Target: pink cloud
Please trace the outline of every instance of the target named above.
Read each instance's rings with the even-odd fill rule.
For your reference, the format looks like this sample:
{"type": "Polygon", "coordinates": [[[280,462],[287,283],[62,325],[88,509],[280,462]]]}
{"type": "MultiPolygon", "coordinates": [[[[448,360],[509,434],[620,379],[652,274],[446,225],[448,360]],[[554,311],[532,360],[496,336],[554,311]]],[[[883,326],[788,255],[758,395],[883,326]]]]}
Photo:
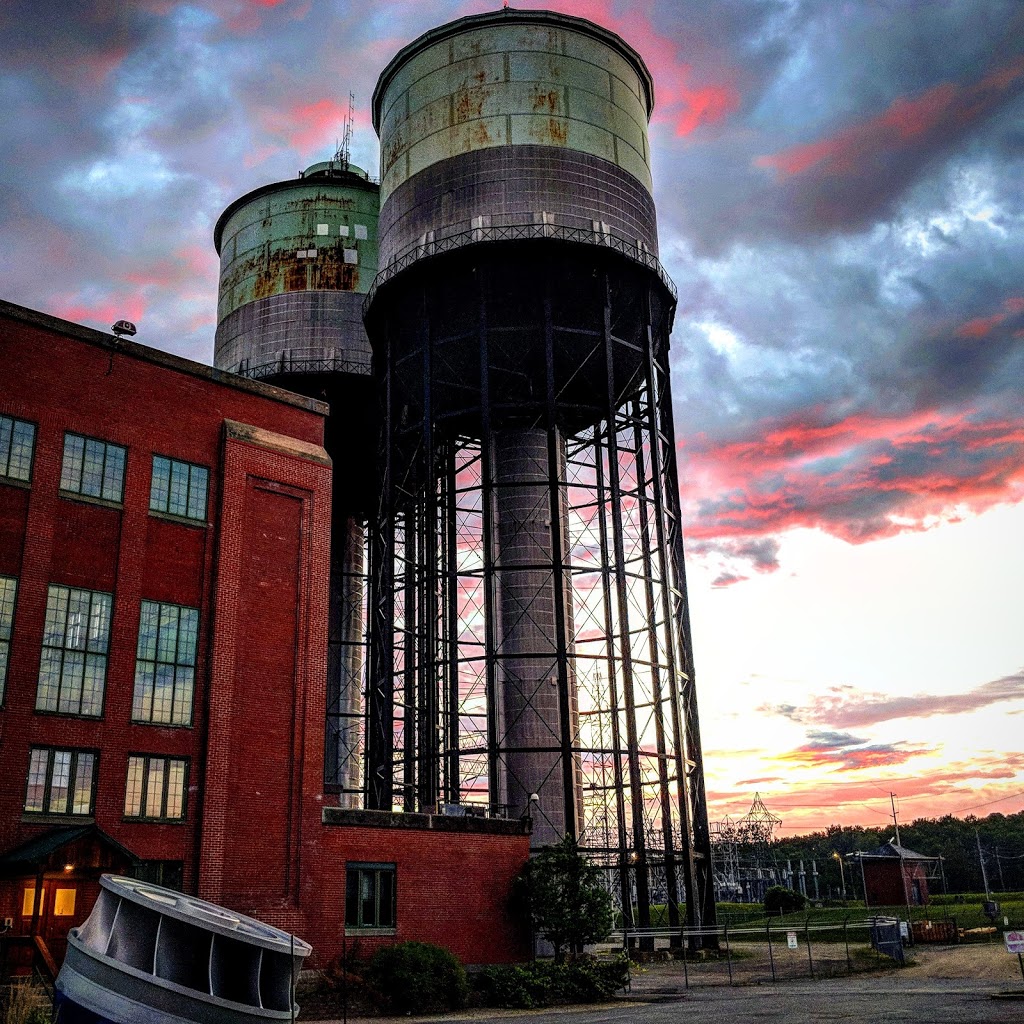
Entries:
{"type": "Polygon", "coordinates": [[[913,97],[898,97],[880,114],[845,128],[830,136],[755,159],[754,165],[775,171],[782,178],[804,174],[812,170],[819,176],[832,178],[856,176],[866,171],[885,154],[901,150],[932,147],[945,136],[957,133],[986,114],[1013,88],[1019,87],[1024,77],[1024,59],[1017,58],[976,81],[968,84],[943,82],[913,97]]]}
{"type": "Polygon", "coordinates": [[[803,707],[784,705],[764,705],[759,710],[764,713],[777,714],[803,724],[826,725],[832,729],[861,727],[903,718],[924,718],[940,715],[964,714],[999,703],[1024,700],[1024,672],[989,681],[965,692],[954,694],[922,694],[910,696],[890,696],[879,693],[867,693],[851,687],[834,687],[803,707]]]}
{"type": "MultiPolygon", "coordinates": [[[[246,161],[247,167],[256,164],[284,148],[294,149],[305,159],[316,153],[327,154],[342,137],[349,110],[347,98],[324,97],[316,100],[297,101],[279,108],[264,108],[255,113],[265,133],[278,141],[262,147],[246,161]]],[[[372,132],[371,117],[369,110],[357,104],[353,113],[354,128],[358,132],[372,132]]]]}
{"type": "Polygon", "coordinates": [[[885,745],[836,750],[818,748],[813,745],[807,745],[772,758],[773,762],[802,767],[830,769],[836,771],[854,771],[899,765],[932,751],[918,749],[905,749],[895,745],[885,745]]]}
{"type": "Polygon", "coordinates": [[[859,414],[830,422],[817,420],[822,411],[809,410],[798,416],[757,424],[748,437],[722,443],[697,435],[681,450],[683,497],[687,504],[687,536],[699,544],[727,545],[739,538],[767,537],[792,528],[817,528],[852,543],[926,529],[944,517],[949,519],[1019,500],[1024,496],[1024,424],[1018,419],[984,419],[974,414],[924,410],[901,416],[859,414]]]}
{"type": "MultiPolygon", "coordinates": [[[[901,805],[901,821],[914,817],[940,817],[946,814],[962,814],[969,809],[983,806],[1009,813],[1024,809],[1024,794],[1015,778],[1024,767],[1024,754],[994,754],[986,752],[973,761],[954,762],[908,775],[892,776],[876,769],[863,779],[845,773],[841,778],[823,777],[806,781],[806,776],[788,786],[782,786],[766,792],[762,785],[761,794],[768,809],[783,818],[782,830],[788,832],[808,831],[836,824],[886,828],[889,809],[888,799],[883,795],[890,789],[897,794],[901,805]]],[[[741,787],[756,783],[738,782],[735,788],[709,787],[708,798],[712,820],[724,815],[741,816],[749,809],[750,791],[741,787]]]]}
{"type": "Polygon", "coordinates": [[[1005,322],[1008,317],[1024,311],[1024,297],[1012,297],[1005,300],[1003,304],[1003,311],[984,317],[975,318],[962,325],[956,332],[959,337],[977,339],[985,337],[993,330],[1005,322]]]}
{"type": "Polygon", "coordinates": [[[71,296],[66,298],[56,297],[51,307],[53,315],[75,322],[89,322],[104,331],[117,320],[126,319],[136,323],[142,319],[146,309],[146,303],[140,294],[129,294],[121,296],[110,296],[97,300],[85,300],[71,296]]]}

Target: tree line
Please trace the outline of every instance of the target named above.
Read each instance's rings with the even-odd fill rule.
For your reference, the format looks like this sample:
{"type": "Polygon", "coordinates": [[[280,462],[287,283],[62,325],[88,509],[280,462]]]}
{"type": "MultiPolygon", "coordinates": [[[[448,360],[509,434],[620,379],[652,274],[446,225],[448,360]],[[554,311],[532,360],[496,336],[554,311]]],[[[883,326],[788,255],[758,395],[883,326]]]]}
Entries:
{"type": "MultiPolygon", "coordinates": [[[[947,891],[953,893],[985,891],[982,863],[992,892],[1024,891],[1024,811],[1009,815],[994,813],[982,818],[972,816],[958,818],[948,815],[938,818],[920,818],[899,826],[900,842],[904,848],[929,856],[941,857],[947,891]]],[[[801,857],[805,864],[808,896],[814,897],[811,869],[812,859],[817,867],[819,892],[822,899],[841,893],[841,873],[836,853],[843,855],[847,896],[861,896],[861,879],[856,860],[846,855],[858,852],[871,852],[894,838],[895,828],[891,825],[879,827],[830,825],[825,831],[774,840],[769,847],[769,857],[778,868],[790,860],[795,871],[801,857]]],[[[941,877],[929,884],[933,895],[943,892],[941,877]]]]}

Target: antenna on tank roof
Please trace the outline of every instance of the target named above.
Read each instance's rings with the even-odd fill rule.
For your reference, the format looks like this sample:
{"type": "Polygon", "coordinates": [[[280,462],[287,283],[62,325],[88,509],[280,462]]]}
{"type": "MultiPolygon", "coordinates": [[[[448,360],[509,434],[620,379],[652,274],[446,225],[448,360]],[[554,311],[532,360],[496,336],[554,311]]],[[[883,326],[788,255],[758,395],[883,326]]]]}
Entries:
{"type": "Polygon", "coordinates": [[[341,164],[345,170],[349,167],[350,159],[350,152],[354,121],[354,93],[350,91],[348,109],[344,126],[342,141],[334,154],[334,162],[341,164]]]}

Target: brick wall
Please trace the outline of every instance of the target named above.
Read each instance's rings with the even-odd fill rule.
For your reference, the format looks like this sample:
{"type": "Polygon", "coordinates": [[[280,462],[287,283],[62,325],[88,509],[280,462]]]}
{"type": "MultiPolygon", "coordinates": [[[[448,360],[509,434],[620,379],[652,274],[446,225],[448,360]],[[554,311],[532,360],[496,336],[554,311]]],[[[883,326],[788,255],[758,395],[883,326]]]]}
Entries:
{"type": "MultiPolygon", "coordinates": [[[[324,418],[319,404],[262,386],[246,384],[202,366],[17,307],[0,302],[1,413],[37,424],[32,480],[26,487],[0,477],[0,573],[19,579],[5,697],[0,718],[0,853],[63,821],[23,813],[30,746],[80,747],[99,751],[94,818],[97,825],[142,859],[184,861],[186,888],[194,888],[200,800],[205,768],[206,710],[211,641],[218,628],[214,589],[224,487],[225,420],[239,420],[316,448],[322,442],[324,418]],[[103,715],[100,719],[35,713],[35,704],[48,585],[61,584],[114,593],[103,715]],[[181,604],[201,610],[192,726],[184,729],[131,723],[131,712],[140,603],[144,598],[181,604]],[[123,815],[128,754],[182,755],[191,761],[186,821],[170,824],[129,821],[123,815]],[[60,495],[59,485],[65,430],[127,446],[124,503],[119,507],[60,495]],[[153,453],[209,467],[208,520],[198,526],[149,514],[149,494],[153,453]]],[[[249,464],[272,481],[309,462],[306,455],[256,448],[249,464]]],[[[326,623],[315,617],[303,640],[315,659],[326,623]]],[[[317,484],[329,496],[329,470],[321,466],[317,484]]]]}
{"type": "Polygon", "coordinates": [[[512,885],[529,856],[529,834],[512,823],[493,823],[498,834],[481,831],[492,823],[452,819],[423,815],[390,815],[380,812],[350,812],[330,807],[314,856],[320,880],[308,911],[306,939],[314,945],[314,966],[322,965],[341,952],[343,932],[350,952],[356,943],[359,956],[365,958],[382,945],[414,939],[446,947],[466,964],[508,963],[530,958],[530,932],[521,908],[513,904],[512,885]],[[345,927],[345,867],[351,862],[392,863],[396,866],[397,911],[394,934],[374,935],[345,927]],[[378,828],[364,823],[374,816],[387,823],[378,828]],[[332,820],[351,824],[329,824],[332,820]]]}
{"type": "Polygon", "coordinates": [[[316,845],[322,793],[330,520],[330,468],[325,458],[300,460],[264,446],[282,441],[229,423],[224,458],[224,497],[216,598],[218,623],[211,671],[207,784],[204,797],[200,895],[292,930],[304,924],[301,908],[315,883],[305,872],[314,868],[302,850],[316,845]]]}
{"type": "MultiPolygon", "coordinates": [[[[134,345],[116,344],[97,332],[0,303],[1,413],[38,425],[31,484],[0,480],[0,573],[19,579],[11,657],[0,724],[0,853],[70,819],[23,815],[29,748],[34,745],[98,750],[95,824],[140,859],[184,862],[184,889],[295,932],[315,946],[311,967],[326,964],[342,950],[346,863],[394,862],[397,874],[397,927],[388,935],[347,934],[367,956],[379,944],[416,938],[446,946],[467,963],[508,962],[529,956],[529,932],[509,901],[512,883],[528,856],[529,838],[516,824],[453,823],[421,816],[343,817],[334,825],[321,822],[332,468],[322,450],[324,412],[320,405],[134,345]],[[39,713],[35,708],[47,590],[51,582],[113,593],[112,625],[102,719],[39,713]],[[201,610],[192,725],[176,728],[131,722],[140,604],[146,598],[201,610]],[[139,822],[123,817],[127,759],[133,753],[188,757],[190,764],[186,819],[181,823],[139,822]],[[65,430],[128,447],[124,502],[117,506],[62,496],[59,486],[65,430]],[[205,466],[210,470],[207,521],[196,525],[150,514],[149,496],[153,453],[205,466]]],[[[21,883],[0,883],[0,912],[17,912],[21,883]]],[[[89,911],[95,880],[82,874],[77,921],[89,911]]]]}

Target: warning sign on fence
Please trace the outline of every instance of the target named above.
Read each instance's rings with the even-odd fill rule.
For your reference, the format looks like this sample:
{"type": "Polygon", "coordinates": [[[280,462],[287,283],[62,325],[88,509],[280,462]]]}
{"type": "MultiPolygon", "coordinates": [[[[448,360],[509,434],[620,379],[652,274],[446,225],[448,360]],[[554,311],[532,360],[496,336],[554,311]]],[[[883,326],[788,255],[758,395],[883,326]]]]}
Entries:
{"type": "Polygon", "coordinates": [[[798,948],[797,934],[794,930],[787,932],[787,940],[788,948],[794,950],[798,948]]]}
{"type": "Polygon", "coordinates": [[[1009,931],[1004,934],[1004,939],[1007,951],[1014,954],[1020,954],[1024,953],[1024,931],[1009,931]]]}

